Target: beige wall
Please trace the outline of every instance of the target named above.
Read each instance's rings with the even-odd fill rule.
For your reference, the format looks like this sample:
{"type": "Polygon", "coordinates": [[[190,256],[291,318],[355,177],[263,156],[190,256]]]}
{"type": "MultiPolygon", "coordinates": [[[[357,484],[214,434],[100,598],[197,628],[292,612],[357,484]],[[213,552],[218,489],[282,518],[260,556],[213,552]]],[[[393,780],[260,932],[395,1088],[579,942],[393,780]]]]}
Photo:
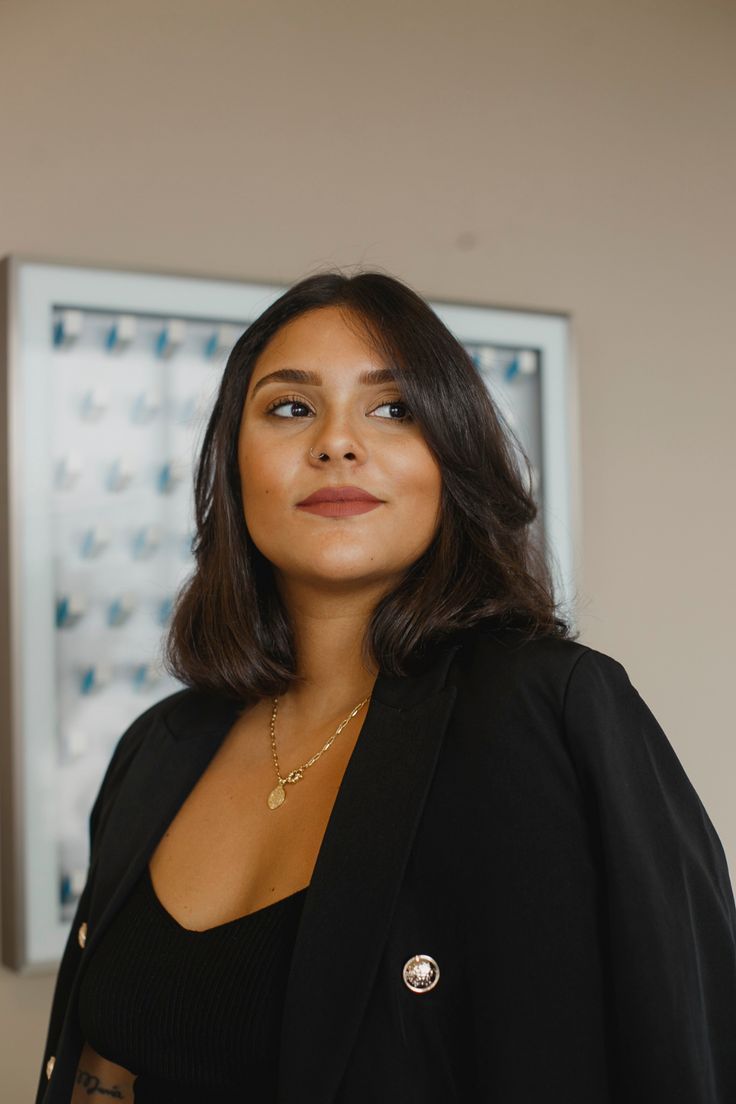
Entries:
{"type": "MultiPolygon", "coordinates": [[[[582,456],[581,623],[583,641],[619,658],[660,721],[715,822],[736,871],[734,683],[732,566],[736,558],[733,490],[736,375],[733,362],[736,160],[734,149],[736,10],[728,0],[506,0],[417,0],[236,2],[232,0],[132,0],[120,5],[79,0],[7,0],[0,8],[0,252],[186,273],[291,282],[321,265],[381,265],[426,295],[572,313],[579,369],[582,456]]],[[[4,970],[0,974],[2,1094],[10,1102],[30,1100],[41,1055],[53,979],[19,979],[4,970]]]]}

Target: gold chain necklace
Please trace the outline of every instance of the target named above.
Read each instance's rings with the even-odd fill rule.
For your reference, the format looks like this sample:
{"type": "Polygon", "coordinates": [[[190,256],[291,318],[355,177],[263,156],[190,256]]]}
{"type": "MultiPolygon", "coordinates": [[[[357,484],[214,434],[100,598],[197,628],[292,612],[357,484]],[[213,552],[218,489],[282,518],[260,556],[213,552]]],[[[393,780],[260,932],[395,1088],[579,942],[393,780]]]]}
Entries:
{"type": "Polygon", "coordinates": [[[271,810],[275,810],[284,802],[286,794],[284,787],[287,783],[296,783],[302,778],[305,770],[319,759],[323,753],[330,747],[335,738],[342,730],[348,722],[369,699],[371,695],[367,695],[341,723],[319,752],[301,766],[290,772],[285,778],[281,777],[275,741],[275,721],[279,699],[275,696],[270,726],[272,751],[278,783],[270,793],[267,800],[268,806],[271,810]]]}

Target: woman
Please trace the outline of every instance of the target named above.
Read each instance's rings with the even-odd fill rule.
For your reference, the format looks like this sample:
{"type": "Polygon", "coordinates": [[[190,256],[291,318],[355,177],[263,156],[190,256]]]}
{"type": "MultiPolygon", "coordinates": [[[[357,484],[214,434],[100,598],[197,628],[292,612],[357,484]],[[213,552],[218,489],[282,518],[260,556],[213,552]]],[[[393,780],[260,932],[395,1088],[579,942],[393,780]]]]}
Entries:
{"type": "Polygon", "coordinates": [[[291,288],[250,326],[232,350],[205,436],[196,477],[196,570],[179,595],[165,649],[167,666],[186,686],[139,715],[117,745],[90,816],[91,863],[57,981],[36,1102],[60,1104],[100,1095],[141,1102],[240,1100],[289,1104],[450,1104],[454,1102],[727,1104],[736,1100],[736,921],[727,864],[717,833],[661,728],[617,661],[576,641],[556,609],[547,569],[531,526],[537,511],[506,430],[468,355],[422,299],[388,275],[314,275],[291,288]]]}

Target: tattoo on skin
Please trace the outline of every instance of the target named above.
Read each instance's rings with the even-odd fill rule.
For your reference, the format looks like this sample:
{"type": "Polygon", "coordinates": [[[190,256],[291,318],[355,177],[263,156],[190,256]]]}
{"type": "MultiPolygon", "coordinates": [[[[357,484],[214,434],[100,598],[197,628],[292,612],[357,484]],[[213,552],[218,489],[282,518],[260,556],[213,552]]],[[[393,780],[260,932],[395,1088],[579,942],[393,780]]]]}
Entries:
{"type": "Polygon", "coordinates": [[[102,1095],[111,1097],[118,1100],[133,1099],[133,1097],[126,1097],[125,1090],[116,1085],[108,1087],[101,1084],[99,1077],[79,1067],[76,1080],[77,1084],[83,1086],[84,1091],[89,1095],[96,1093],[102,1095]]]}

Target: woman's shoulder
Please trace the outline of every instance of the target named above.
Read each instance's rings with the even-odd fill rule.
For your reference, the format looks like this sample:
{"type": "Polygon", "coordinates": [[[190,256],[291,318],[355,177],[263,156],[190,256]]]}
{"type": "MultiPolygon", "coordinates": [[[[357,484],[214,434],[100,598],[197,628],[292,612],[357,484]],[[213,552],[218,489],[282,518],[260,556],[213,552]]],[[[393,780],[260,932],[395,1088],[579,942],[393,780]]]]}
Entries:
{"type": "Polygon", "coordinates": [[[549,634],[530,636],[520,629],[481,622],[463,633],[463,643],[456,656],[457,677],[463,692],[483,702],[523,702],[532,707],[543,706],[561,723],[571,704],[594,705],[596,700],[631,700],[640,698],[623,663],[607,653],[575,639],[549,634]]]}
{"type": "Polygon", "coordinates": [[[193,687],[187,686],[158,699],[135,717],[119,738],[115,750],[115,755],[125,755],[148,739],[154,739],[160,731],[179,738],[192,733],[205,734],[242,709],[242,704],[223,696],[193,687]]]}
{"type": "Polygon", "coordinates": [[[186,687],[158,699],[134,717],[123,731],[116,744],[110,766],[118,759],[127,757],[151,734],[163,724],[168,726],[167,717],[175,710],[179,709],[198,697],[196,691],[186,687]]]}
{"type": "Polygon", "coordinates": [[[593,663],[600,663],[604,670],[608,665],[621,666],[614,658],[576,639],[541,632],[531,636],[521,628],[507,625],[499,625],[491,619],[484,619],[462,632],[458,662],[467,669],[475,672],[478,676],[502,679],[520,679],[538,681],[540,685],[549,681],[567,680],[576,666],[585,656],[589,656],[593,663]]]}

